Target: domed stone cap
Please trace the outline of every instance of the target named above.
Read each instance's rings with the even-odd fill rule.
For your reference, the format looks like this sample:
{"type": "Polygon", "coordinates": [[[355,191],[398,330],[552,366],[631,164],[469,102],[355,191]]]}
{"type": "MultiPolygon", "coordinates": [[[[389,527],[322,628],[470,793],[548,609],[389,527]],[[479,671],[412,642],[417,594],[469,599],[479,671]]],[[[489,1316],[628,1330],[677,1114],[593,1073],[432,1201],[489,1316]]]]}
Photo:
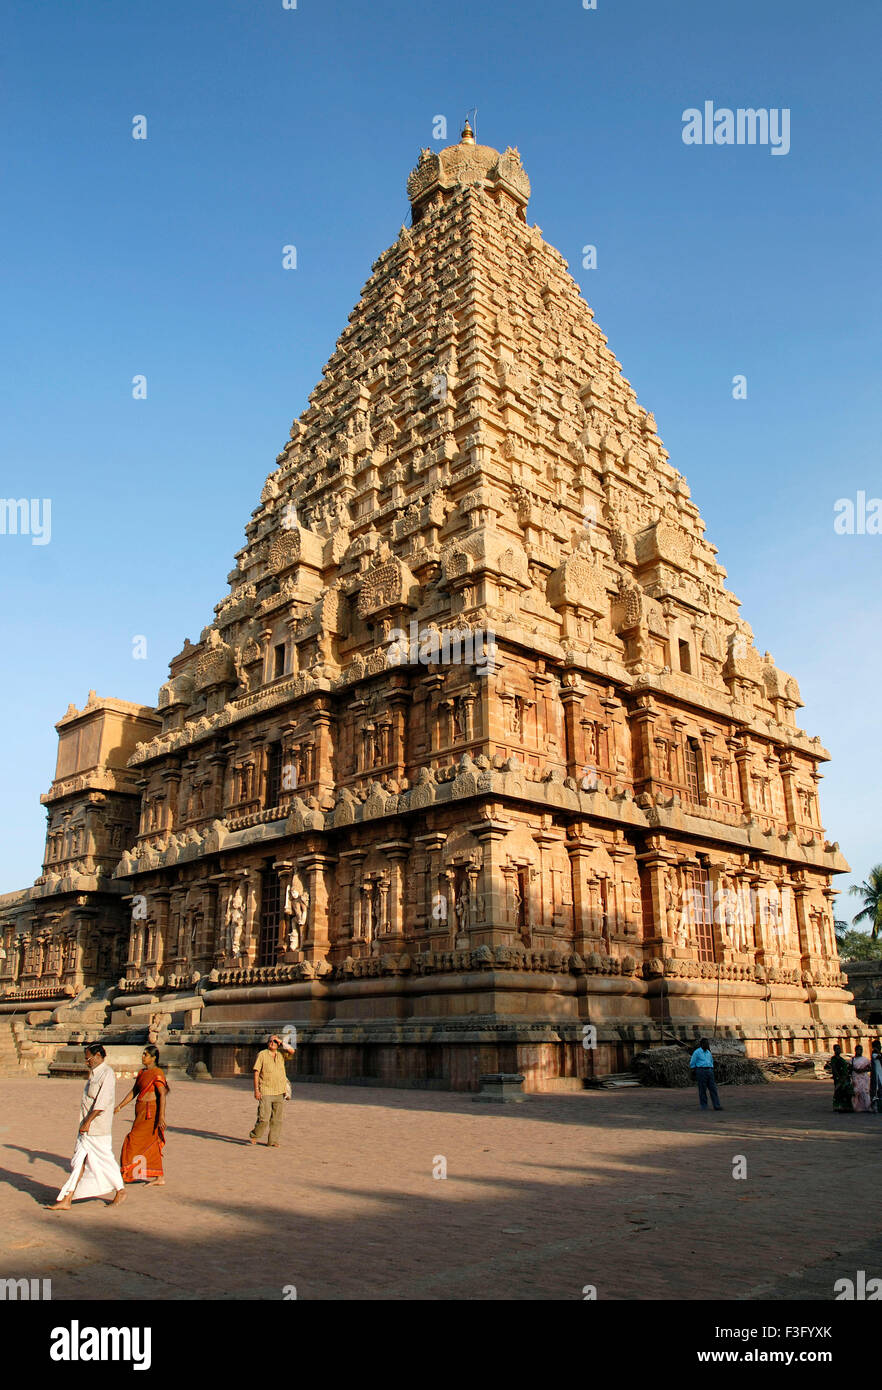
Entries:
{"type": "Polygon", "coordinates": [[[491,191],[508,195],[522,219],[530,193],[530,182],[521,164],[519,152],[511,147],[501,154],[491,147],[477,144],[467,120],[459,144],[448,147],[436,153],[427,148],[421,151],[418,163],[407,179],[407,193],[412,205],[413,221],[417,222],[437,196],[463,185],[480,185],[491,191]]]}
{"type": "Polygon", "coordinates": [[[169,680],[160,687],[157,703],[157,709],[165,709],[178,704],[188,704],[193,698],[193,678],[185,673],[169,680]]]}
{"type": "Polygon", "coordinates": [[[196,691],[210,686],[236,682],[234,656],[232,650],[227,644],[223,643],[215,630],[211,630],[205,649],[196,660],[193,670],[193,684],[196,691]]]}

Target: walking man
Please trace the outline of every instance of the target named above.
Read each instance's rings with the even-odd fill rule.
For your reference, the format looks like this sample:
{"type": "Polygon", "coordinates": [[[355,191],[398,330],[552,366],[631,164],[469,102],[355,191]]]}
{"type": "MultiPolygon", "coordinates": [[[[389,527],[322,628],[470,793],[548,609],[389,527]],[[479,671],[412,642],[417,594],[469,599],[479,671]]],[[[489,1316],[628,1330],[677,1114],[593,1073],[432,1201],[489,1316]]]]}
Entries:
{"type": "Polygon", "coordinates": [[[78,1135],[71,1163],[71,1175],[58,1194],[56,1201],[48,1210],[69,1210],[72,1201],[114,1193],[107,1205],[118,1205],[125,1197],[121,1172],[112,1152],[112,1125],[115,1102],[115,1074],[107,1062],[105,1048],[99,1044],[86,1044],[85,1059],[89,1074],[82,1097],[78,1135]]]}
{"type": "Polygon", "coordinates": [[[259,1053],[253,1067],[254,1095],[258,1103],[257,1121],[249,1136],[251,1144],[257,1144],[269,1127],[267,1146],[278,1147],[285,1099],[290,1097],[290,1084],[287,1078],[284,1052],[293,1055],[295,1049],[276,1034],[268,1038],[266,1048],[259,1053]]]}
{"type": "Polygon", "coordinates": [[[710,1092],[714,1110],[722,1110],[714,1076],[714,1066],[713,1057],[709,1049],[709,1043],[707,1038],[702,1038],[691,1056],[689,1065],[698,1086],[700,1105],[701,1109],[707,1109],[707,1093],[710,1092]]]}

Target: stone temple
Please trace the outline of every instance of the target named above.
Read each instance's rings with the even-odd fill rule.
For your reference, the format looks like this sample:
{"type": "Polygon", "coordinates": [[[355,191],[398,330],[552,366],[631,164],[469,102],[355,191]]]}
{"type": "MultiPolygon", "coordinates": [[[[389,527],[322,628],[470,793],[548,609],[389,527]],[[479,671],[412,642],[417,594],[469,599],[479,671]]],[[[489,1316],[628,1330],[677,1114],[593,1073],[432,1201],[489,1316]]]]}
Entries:
{"type": "Polygon", "coordinates": [[[379,258],[335,349],[265,484],[212,622],[173,659],[155,708],[95,696],[61,718],[43,870],[33,887],[0,898],[3,951],[0,1005],[20,1059],[55,1065],[66,1045],[99,1032],[107,1043],[139,1045],[148,1033],[182,1064],[220,1076],[248,1069],[266,1027],[297,1026],[297,1071],[303,1078],[474,1089],[482,1073],[523,1073],[528,1090],[564,1089],[624,1067],[644,1045],[715,1028],[759,1056],[814,1052],[859,1029],[838,959],[832,921],[832,875],[849,867],[821,826],[817,790],[827,751],[795,724],[799,686],[754,644],[683,476],[676,470],[560,256],[525,219],[530,186],[517,151],[480,146],[467,126],[458,145],[421,155],[407,182],[413,220],[379,258]]]}

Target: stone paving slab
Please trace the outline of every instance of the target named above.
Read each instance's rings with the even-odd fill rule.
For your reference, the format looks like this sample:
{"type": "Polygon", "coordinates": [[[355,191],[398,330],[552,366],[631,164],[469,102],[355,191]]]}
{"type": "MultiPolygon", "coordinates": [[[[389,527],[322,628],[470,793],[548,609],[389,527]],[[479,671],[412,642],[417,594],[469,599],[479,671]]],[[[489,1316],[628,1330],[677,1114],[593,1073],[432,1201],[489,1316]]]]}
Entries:
{"type": "MultiPolygon", "coordinates": [[[[882,1143],[882,1116],[834,1114],[829,1083],[804,1080],[722,1090],[723,1113],[699,1111],[694,1092],[633,1089],[531,1097],[519,1106],[479,1106],[467,1094],[301,1085],[287,1108],[280,1149],[247,1144],[255,1108],[247,1081],[172,1084],[165,1188],[131,1187],[121,1208],[87,1200],[60,1214],[44,1211],[65,1178],[75,1137],[81,1082],[18,1077],[0,1080],[0,1276],[52,1279],[52,1299],[281,1299],[295,1287],[298,1299],[582,1299],[584,1286],[595,1286],[598,1299],[831,1299],[836,1278],[882,1275],[882,1219],[873,1198],[882,1143]],[[739,1155],[747,1161],[746,1179],[732,1177],[739,1155]]],[[[131,1109],[115,1121],[114,1149],[121,1147],[131,1109]]]]}

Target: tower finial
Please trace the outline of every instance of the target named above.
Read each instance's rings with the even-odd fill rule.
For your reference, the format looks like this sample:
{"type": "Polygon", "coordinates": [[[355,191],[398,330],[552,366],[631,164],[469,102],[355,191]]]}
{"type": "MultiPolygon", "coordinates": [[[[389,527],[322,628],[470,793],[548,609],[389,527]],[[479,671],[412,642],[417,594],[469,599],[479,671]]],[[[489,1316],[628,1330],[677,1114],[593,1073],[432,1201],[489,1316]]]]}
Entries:
{"type": "Polygon", "coordinates": [[[466,144],[475,144],[475,139],[474,134],[468,118],[466,118],[463,129],[461,133],[461,143],[466,144]]]}

